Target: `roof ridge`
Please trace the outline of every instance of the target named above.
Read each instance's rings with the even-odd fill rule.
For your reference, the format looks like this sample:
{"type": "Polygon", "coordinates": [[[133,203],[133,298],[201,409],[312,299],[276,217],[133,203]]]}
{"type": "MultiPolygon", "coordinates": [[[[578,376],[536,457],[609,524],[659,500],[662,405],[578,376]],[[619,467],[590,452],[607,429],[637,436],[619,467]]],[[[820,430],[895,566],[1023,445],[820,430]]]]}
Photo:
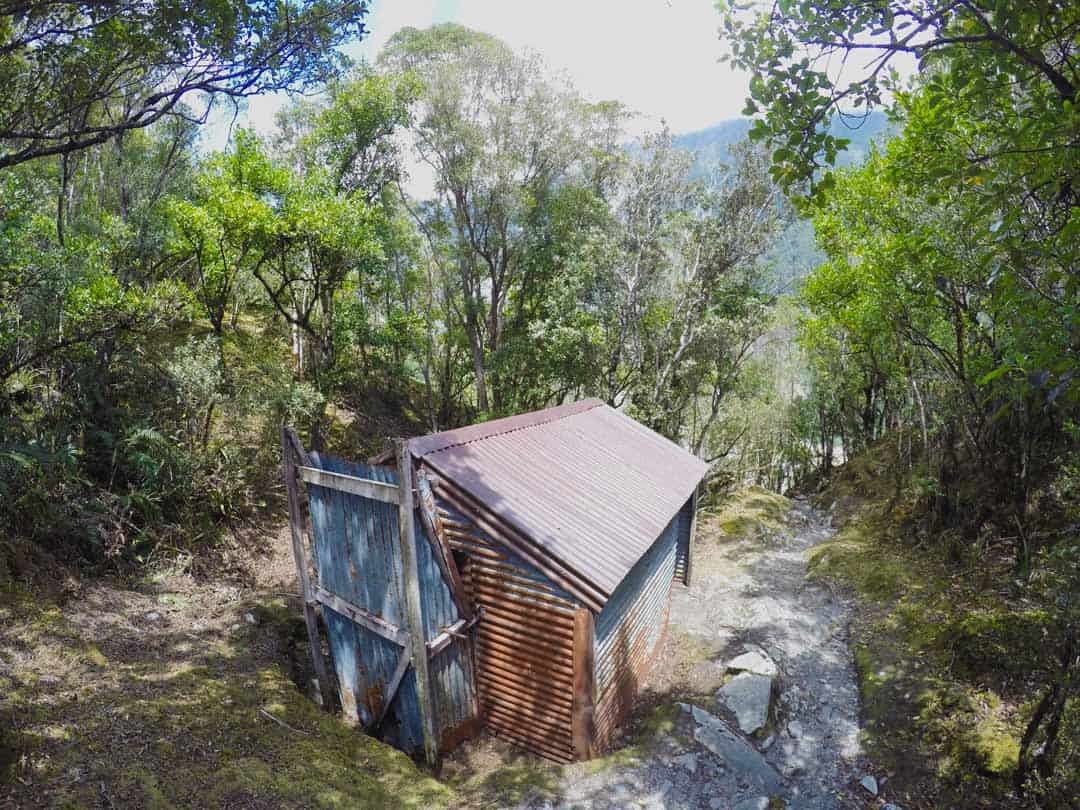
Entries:
{"type": "Polygon", "coordinates": [[[603,401],[597,398],[587,398],[574,402],[462,427],[423,436],[410,440],[409,447],[415,457],[422,457],[448,449],[523,430],[549,424],[604,405],[603,401]]]}

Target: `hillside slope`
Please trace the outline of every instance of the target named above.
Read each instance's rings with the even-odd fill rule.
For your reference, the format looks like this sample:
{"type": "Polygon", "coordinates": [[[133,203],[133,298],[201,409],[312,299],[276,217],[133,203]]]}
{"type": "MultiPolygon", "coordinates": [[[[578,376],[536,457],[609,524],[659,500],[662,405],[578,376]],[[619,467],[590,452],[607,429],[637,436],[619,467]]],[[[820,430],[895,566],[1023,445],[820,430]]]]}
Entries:
{"type": "Polygon", "coordinates": [[[1022,737],[1045,687],[1046,660],[1054,619],[1039,591],[1037,576],[1025,584],[1010,574],[1012,560],[987,548],[980,555],[957,559],[948,553],[948,536],[919,537],[914,527],[918,514],[917,494],[909,488],[897,495],[888,449],[880,446],[846,463],[819,497],[820,506],[832,511],[838,528],[835,538],[815,548],[810,559],[811,579],[832,584],[853,595],[857,606],[850,634],[861,694],[865,753],[889,776],[884,795],[906,808],[1080,807],[1080,706],[1074,705],[1062,731],[1061,754],[1055,773],[1041,782],[1039,803],[1016,792],[1014,781],[1022,737]]]}
{"type": "MultiPolygon", "coordinates": [[[[766,261],[772,264],[775,290],[781,293],[793,292],[799,281],[824,260],[824,255],[816,246],[813,225],[809,220],[795,220],[766,256],[766,261]]],[[[694,153],[696,157],[694,171],[698,177],[707,176],[731,160],[731,146],[746,138],[752,123],[749,118],[737,118],[723,121],[711,127],[674,136],[674,145],[694,153]]],[[[885,114],[876,110],[864,119],[843,120],[835,117],[830,126],[830,132],[837,137],[847,138],[851,143],[838,157],[837,166],[859,165],[868,155],[872,143],[879,143],[889,137],[894,128],[885,114]]]]}

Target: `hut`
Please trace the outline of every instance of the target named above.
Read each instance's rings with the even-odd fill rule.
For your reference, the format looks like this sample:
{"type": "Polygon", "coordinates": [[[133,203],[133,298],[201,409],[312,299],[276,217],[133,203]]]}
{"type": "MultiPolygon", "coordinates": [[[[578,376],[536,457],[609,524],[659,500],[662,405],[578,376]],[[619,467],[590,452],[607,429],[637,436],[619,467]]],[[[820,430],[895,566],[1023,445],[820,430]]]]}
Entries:
{"type": "Polygon", "coordinates": [[[313,553],[318,580],[307,603],[323,607],[343,708],[368,724],[391,722],[397,744],[409,751],[423,744],[431,757],[485,725],[490,731],[549,759],[564,762],[592,757],[613,742],[664,637],[672,583],[689,583],[697,488],[707,465],[674,444],[598,400],[592,399],[413,439],[399,446],[397,469],[351,464],[315,455],[296,457],[295,464],[309,491],[313,553]],[[382,518],[370,496],[374,480],[386,489],[382,518]],[[410,582],[415,584],[417,609],[409,613],[410,582]],[[417,526],[411,552],[406,536],[417,526]],[[413,486],[397,489],[398,480],[412,480],[413,486]]]}

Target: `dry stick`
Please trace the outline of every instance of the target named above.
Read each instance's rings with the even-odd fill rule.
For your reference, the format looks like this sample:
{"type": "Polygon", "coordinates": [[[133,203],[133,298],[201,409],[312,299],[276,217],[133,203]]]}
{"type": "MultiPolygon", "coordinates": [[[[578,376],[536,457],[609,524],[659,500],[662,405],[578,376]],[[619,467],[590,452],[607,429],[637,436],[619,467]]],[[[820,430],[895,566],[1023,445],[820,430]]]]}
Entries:
{"type": "Polygon", "coordinates": [[[278,718],[261,708],[259,710],[260,714],[282,727],[286,729],[305,736],[311,736],[310,733],[293,727],[282,720],[278,718]]]}

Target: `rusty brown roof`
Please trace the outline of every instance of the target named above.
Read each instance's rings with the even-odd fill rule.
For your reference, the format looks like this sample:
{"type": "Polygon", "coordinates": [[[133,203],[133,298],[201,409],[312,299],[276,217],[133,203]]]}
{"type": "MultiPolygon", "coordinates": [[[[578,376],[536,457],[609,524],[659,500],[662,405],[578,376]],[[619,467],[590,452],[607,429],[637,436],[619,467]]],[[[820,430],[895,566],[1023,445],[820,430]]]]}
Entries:
{"type": "Polygon", "coordinates": [[[596,587],[606,600],[688,499],[706,471],[708,465],[675,444],[597,399],[588,400],[417,438],[409,442],[412,453],[552,557],[596,587]]]}

